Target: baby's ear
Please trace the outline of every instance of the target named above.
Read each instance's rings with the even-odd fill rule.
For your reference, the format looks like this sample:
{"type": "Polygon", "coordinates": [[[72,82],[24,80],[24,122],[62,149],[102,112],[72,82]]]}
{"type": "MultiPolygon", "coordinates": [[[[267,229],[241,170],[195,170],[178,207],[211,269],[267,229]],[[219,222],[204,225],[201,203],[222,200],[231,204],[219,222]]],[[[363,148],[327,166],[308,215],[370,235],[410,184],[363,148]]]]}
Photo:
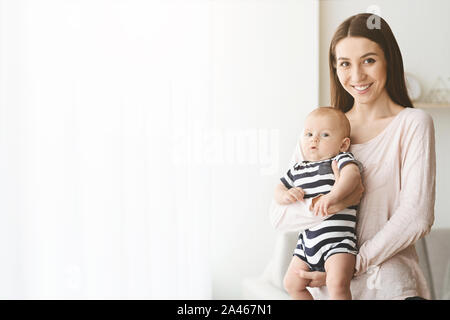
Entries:
{"type": "Polygon", "coordinates": [[[350,146],[350,139],[351,138],[347,137],[343,139],[340,149],[341,152],[345,152],[348,151],[348,150],[350,146]]]}

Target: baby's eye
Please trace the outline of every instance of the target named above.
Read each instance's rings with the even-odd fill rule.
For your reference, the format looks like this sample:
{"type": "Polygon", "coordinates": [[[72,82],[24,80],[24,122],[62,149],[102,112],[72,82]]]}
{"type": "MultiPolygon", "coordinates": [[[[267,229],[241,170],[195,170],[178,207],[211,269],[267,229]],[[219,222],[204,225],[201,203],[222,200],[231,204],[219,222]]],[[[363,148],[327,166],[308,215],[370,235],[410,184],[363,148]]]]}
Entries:
{"type": "Polygon", "coordinates": [[[329,134],[327,133],[322,133],[321,136],[324,137],[329,137],[329,134]]]}
{"type": "Polygon", "coordinates": [[[304,135],[307,137],[311,137],[312,135],[313,134],[309,132],[304,135]]]}

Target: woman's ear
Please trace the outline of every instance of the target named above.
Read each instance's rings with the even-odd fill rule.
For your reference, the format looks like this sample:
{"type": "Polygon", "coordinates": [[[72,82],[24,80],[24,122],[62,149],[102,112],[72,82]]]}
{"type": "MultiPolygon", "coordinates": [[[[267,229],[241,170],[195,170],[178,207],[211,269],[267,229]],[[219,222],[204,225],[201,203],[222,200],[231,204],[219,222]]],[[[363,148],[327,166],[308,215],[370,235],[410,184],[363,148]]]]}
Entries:
{"type": "Polygon", "coordinates": [[[347,137],[343,139],[340,149],[341,152],[345,152],[349,149],[350,145],[350,139],[351,138],[347,137]]]}

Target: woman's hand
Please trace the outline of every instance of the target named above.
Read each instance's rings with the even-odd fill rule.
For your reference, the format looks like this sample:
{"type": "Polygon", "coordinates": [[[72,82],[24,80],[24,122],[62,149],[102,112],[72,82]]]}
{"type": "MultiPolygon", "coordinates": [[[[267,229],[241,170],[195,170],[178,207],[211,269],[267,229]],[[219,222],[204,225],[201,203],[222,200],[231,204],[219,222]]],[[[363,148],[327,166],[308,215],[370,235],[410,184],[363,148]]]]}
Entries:
{"type": "MultiPolygon", "coordinates": [[[[333,205],[328,208],[328,214],[333,214],[338,212],[350,206],[357,205],[360,201],[363,195],[364,189],[361,178],[360,178],[358,184],[350,195],[341,201],[333,205]]],[[[335,185],[340,177],[339,170],[337,166],[337,162],[333,160],[332,164],[332,168],[335,178],[335,185]]],[[[310,211],[313,211],[315,204],[321,197],[321,195],[313,199],[310,207],[310,211]]]]}
{"type": "Polygon", "coordinates": [[[311,280],[308,286],[309,287],[321,287],[325,285],[326,285],[326,272],[314,271],[312,271],[298,270],[297,273],[301,278],[305,279],[309,279],[311,280]]]}

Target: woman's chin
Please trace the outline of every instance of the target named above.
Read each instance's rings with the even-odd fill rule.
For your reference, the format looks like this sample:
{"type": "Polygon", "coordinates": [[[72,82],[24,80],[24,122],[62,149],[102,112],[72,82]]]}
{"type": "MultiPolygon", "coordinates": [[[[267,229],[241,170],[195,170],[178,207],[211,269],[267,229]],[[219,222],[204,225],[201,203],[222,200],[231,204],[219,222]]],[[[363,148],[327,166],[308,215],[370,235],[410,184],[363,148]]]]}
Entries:
{"type": "Polygon", "coordinates": [[[368,97],[354,96],[353,96],[354,100],[357,104],[363,105],[372,104],[374,101],[375,100],[370,98],[372,97],[366,96],[368,97]]]}

